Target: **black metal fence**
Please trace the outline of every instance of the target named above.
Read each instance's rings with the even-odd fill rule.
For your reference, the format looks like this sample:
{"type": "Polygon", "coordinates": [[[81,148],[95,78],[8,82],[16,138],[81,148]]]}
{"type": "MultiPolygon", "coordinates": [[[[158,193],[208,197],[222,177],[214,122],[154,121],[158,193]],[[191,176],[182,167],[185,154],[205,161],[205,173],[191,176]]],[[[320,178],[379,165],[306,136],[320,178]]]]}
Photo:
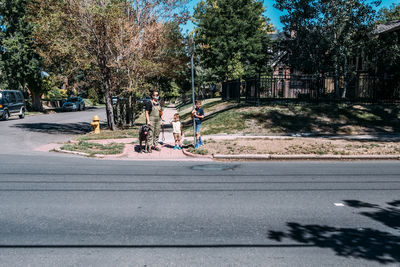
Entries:
{"type": "MultiPolygon", "coordinates": [[[[336,98],[335,83],[334,77],[317,77],[309,75],[292,75],[290,76],[263,76],[243,81],[237,80],[230,81],[222,83],[222,99],[227,100],[236,100],[239,102],[243,99],[249,103],[258,103],[261,101],[269,99],[291,99],[314,100],[327,100],[336,98]]],[[[400,100],[400,77],[377,77],[366,75],[359,75],[345,83],[343,78],[339,78],[337,81],[340,96],[344,95],[344,99],[351,100],[384,101],[395,101],[400,100]]]]}

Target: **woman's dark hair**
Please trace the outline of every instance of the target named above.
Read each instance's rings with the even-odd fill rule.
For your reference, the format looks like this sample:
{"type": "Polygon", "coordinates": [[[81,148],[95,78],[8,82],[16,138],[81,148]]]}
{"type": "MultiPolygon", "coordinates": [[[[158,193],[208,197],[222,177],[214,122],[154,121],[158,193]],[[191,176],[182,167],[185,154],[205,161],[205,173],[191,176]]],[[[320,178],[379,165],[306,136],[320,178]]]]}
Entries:
{"type": "Polygon", "coordinates": [[[157,90],[151,90],[150,93],[150,97],[152,97],[156,91],[158,94],[158,91],[157,90]]]}

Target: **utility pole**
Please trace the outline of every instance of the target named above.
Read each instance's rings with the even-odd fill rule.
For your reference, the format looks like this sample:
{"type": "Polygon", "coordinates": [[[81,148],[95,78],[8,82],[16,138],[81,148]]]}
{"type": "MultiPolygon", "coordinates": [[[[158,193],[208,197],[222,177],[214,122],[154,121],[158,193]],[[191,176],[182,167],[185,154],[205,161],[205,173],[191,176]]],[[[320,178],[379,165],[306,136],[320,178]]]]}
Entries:
{"type": "MultiPolygon", "coordinates": [[[[192,36],[190,40],[189,39],[189,43],[190,47],[189,50],[191,53],[191,67],[192,85],[192,93],[193,111],[195,108],[195,90],[194,71],[194,62],[195,44],[192,36]]],[[[194,145],[196,145],[196,131],[195,120],[195,116],[193,116],[193,121],[194,139],[194,145]]]]}

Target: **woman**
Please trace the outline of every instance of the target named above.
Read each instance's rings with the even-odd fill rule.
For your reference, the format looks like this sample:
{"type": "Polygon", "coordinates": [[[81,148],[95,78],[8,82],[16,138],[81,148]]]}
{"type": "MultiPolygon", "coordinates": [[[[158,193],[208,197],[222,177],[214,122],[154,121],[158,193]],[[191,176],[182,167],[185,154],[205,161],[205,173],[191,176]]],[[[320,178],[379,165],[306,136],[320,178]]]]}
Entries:
{"type": "Polygon", "coordinates": [[[160,121],[164,121],[162,112],[160,104],[158,100],[159,100],[159,95],[157,91],[153,91],[151,94],[151,101],[147,101],[145,109],[146,123],[150,126],[149,137],[149,143],[153,150],[160,151],[160,148],[158,147],[158,143],[160,132],[161,126],[160,121]]]}

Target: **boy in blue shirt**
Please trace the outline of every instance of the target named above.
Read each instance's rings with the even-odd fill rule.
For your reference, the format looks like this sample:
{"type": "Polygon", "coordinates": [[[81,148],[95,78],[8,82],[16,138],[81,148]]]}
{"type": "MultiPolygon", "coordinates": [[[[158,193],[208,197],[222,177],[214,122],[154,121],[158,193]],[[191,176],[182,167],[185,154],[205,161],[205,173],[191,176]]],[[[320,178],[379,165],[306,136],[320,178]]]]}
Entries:
{"type": "Polygon", "coordinates": [[[203,143],[201,139],[200,131],[201,127],[202,119],[204,119],[204,112],[202,108],[201,107],[201,101],[197,100],[195,102],[195,108],[192,112],[192,117],[194,118],[195,130],[196,136],[196,140],[195,149],[198,149],[203,143]]]}

